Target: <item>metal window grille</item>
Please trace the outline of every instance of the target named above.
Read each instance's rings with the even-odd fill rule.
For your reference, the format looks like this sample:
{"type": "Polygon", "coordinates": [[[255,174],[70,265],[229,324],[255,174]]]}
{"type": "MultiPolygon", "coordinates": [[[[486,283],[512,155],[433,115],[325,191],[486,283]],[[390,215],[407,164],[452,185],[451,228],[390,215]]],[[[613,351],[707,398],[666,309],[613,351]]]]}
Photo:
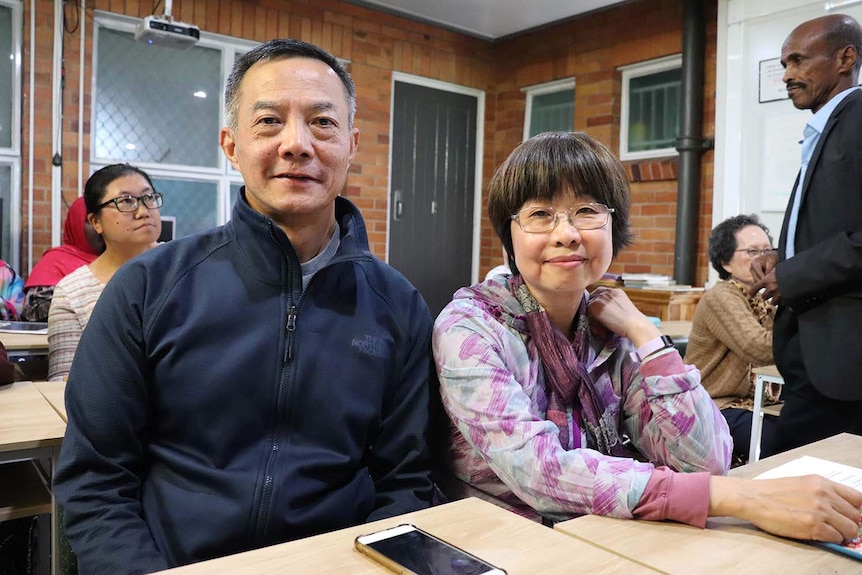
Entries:
{"type": "Polygon", "coordinates": [[[534,95],[532,101],[529,135],[531,137],[539,133],[550,131],[570,131],[574,129],[574,89],[567,89],[556,92],[534,95]]]}
{"type": "Polygon", "coordinates": [[[681,71],[679,68],[631,79],[629,89],[629,103],[628,148],[630,152],[670,148],[674,147],[678,130],[681,82],[681,71]]]}

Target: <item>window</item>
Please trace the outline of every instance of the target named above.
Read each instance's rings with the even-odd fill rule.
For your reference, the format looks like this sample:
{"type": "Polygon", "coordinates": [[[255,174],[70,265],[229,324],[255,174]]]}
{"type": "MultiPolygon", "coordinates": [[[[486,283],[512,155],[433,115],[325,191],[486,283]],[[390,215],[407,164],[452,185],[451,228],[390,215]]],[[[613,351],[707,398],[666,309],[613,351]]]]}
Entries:
{"type": "Polygon", "coordinates": [[[572,131],[574,127],[574,99],[575,79],[567,79],[529,87],[522,89],[527,94],[524,139],[527,139],[539,133],[549,131],[572,131]]]}
{"type": "Polygon", "coordinates": [[[18,270],[20,212],[20,166],[21,54],[21,2],[9,0],[0,0],[0,257],[18,270]]]}
{"type": "Polygon", "coordinates": [[[221,152],[213,143],[218,142],[220,126],[221,50],[199,46],[184,50],[156,46],[136,42],[130,33],[102,28],[98,38],[95,120],[93,135],[96,160],[126,160],[132,163],[178,164],[191,167],[218,168],[221,152]],[[170,60],[170,66],[162,65],[170,60]]]}
{"type": "Polygon", "coordinates": [[[227,221],[236,192],[242,184],[242,177],[227,161],[218,145],[220,128],[223,124],[223,88],[235,59],[257,43],[202,33],[200,42],[191,48],[180,50],[135,42],[133,34],[138,19],[98,12],[97,16],[92,117],[92,171],[110,163],[127,162],[144,169],[153,179],[155,186],[165,197],[162,215],[176,217],[176,237],[203,231],[227,221]]]}
{"type": "Polygon", "coordinates": [[[675,148],[679,127],[679,116],[681,104],[681,56],[677,55],[648,62],[622,67],[622,91],[620,139],[620,157],[624,160],[651,158],[678,154],[675,148]]]}

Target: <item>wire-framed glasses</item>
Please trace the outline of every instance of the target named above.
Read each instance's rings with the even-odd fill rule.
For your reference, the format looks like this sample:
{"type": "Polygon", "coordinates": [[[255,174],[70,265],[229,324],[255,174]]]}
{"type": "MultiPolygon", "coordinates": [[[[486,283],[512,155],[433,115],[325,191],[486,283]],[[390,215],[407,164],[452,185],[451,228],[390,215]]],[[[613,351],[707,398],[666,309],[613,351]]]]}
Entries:
{"type": "Polygon", "coordinates": [[[106,201],[96,207],[101,208],[113,203],[117,210],[121,212],[136,212],[141,202],[148,209],[153,209],[160,208],[163,204],[163,194],[153,191],[139,196],[134,196],[126,194],[106,201]]]}
{"type": "Polygon", "coordinates": [[[523,231],[529,233],[549,233],[555,229],[559,223],[561,217],[566,217],[572,226],[579,230],[589,230],[598,229],[606,226],[609,220],[609,215],[615,210],[600,203],[587,203],[572,206],[564,212],[559,212],[552,207],[525,207],[516,214],[512,215],[511,219],[516,220],[523,231]]]}
{"type": "Polygon", "coordinates": [[[768,254],[777,250],[771,247],[769,248],[750,248],[733,250],[736,252],[746,252],[749,257],[754,258],[759,256],[768,254]]]}

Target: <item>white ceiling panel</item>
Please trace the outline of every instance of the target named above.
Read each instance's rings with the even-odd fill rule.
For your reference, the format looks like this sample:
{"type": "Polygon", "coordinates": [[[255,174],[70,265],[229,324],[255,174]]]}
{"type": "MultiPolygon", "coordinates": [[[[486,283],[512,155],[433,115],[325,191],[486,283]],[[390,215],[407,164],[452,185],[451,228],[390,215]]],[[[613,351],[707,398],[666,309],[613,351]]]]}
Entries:
{"type": "Polygon", "coordinates": [[[486,39],[493,40],[624,2],[628,0],[347,0],[353,3],[379,9],[424,21],[486,39]]]}

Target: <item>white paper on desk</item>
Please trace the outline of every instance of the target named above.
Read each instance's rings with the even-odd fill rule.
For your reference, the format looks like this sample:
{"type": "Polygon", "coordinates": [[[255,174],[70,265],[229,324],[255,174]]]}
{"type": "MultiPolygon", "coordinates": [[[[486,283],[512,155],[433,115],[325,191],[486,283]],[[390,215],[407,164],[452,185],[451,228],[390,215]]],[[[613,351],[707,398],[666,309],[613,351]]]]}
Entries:
{"type": "Polygon", "coordinates": [[[862,491],[862,469],[810,456],[803,456],[798,458],[756,476],[755,479],[770,479],[788,477],[793,477],[812,474],[821,476],[836,482],[853,488],[862,491]]]}
{"type": "MultiPolygon", "coordinates": [[[[850,487],[862,491],[862,469],[809,456],[803,456],[756,476],[755,479],[769,479],[807,475],[812,474],[821,476],[850,487]]],[[[858,560],[862,560],[862,527],[860,527],[858,535],[855,539],[838,544],[819,542],[811,542],[812,544],[844,554],[858,560]]]]}

